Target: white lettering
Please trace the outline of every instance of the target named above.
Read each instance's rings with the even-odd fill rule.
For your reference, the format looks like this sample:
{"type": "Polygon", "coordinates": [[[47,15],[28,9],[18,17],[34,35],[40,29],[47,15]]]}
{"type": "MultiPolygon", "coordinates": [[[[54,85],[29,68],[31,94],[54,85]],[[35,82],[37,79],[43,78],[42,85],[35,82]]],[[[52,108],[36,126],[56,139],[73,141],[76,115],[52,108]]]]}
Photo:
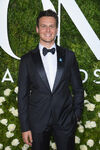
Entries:
{"type": "Polygon", "coordinates": [[[85,70],[81,69],[80,68],[80,72],[82,72],[86,75],[85,76],[84,80],[82,80],[82,83],[85,83],[86,82],[88,78],[88,74],[85,70]]]}
{"type": "Polygon", "coordinates": [[[88,45],[91,49],[94,54],[99,61],[100,59],[100,41],[90,25],[84,15],[75,1],[76,0],[59,0],[59,1],[63,6],[74,23],[81,34],[86,42],[87,42],[88,45]]]}
{"type": "Polygon", "coordinates": [[[50,0],[46,0],[45,2],[45,0],[41,0],[42,2],[43,8],[44,10],[51,9],[56,12],[56,11],[51,1],[50,0]]]}
{"type": "Polygon", "coordinates": [[[7,69],[1,82],[10,81],[13,83],[14,82],[12,77],[10,73],[8,67],[7,69]],[[8,75],[8,79],[7,77],[8,75]]]}
{"type": "Polygon", "coordinates": [[[21,59],[15,55],[12,51],[10,46],[8,38],[8,34],[7,29],[8,31],[7,26],[7,14],[8,8],[9,0],[0,0],[0,45],[1,47],[7,54],[16,59],[21,59]]]}
{"type": "MultiPolygon", "coordinates": [[[[100,69],[96,69],[94,72],[94,76],[100,78],[100,75],[97,74],[98,71],[100,74],[100,69]]],[[[93,82],[97,84],[100,84],[100,81],[98,81],[94,80],[93,82]]]]}

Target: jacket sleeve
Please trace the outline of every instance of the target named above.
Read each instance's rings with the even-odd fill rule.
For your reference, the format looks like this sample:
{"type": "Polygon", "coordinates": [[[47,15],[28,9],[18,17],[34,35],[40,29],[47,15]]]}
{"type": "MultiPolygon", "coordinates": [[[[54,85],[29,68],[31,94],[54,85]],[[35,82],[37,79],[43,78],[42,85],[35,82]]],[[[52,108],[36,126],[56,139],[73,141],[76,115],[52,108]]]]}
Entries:
{"type": "Polygon", "coordinates": [[[28,113],[28,108],[29,94],[30,90],[29,89],[29,80],[28,76],[27,65],[25,59],[24,60],[22,56],[21,61],[19,67],[18,83],[18,89],[19,87],[18,94],[18,110],[20,123],[21,127],[21,131],[24,132],[30,130],[29,128],[28,113]]]}
{"type": "Polygon", "coordinates": [[[81,77],[77,61],[75,56],[73,52],[72,64],[71,71],[71,83],[72,87],[73,99],[74,109],[77,120],[78,122],[81,118],[82,112],[83,111],[84,99],[84,92],[82,84],[81,77]]]}

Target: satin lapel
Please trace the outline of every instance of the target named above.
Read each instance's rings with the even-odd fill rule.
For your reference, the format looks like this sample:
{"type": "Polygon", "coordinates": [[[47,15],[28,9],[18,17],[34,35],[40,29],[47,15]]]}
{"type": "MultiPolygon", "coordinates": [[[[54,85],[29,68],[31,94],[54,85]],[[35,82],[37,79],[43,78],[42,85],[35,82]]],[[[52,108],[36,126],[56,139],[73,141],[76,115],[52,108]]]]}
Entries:
{"type": "Polygon", "coordinates": [[[48,89],[49,91],[50,89],[50,88],[46,74],[45,70],[44,69],[44,68],[40,54],[38,46],[33,52],[35,54],[32,54],[32,58],[34,62],[34,63],[36,66],[37,71],[39,74],[42,80],[48,89]]]}
{"type": "Polygon", "coordinates": [[[58,45],[57,48],[57,71],[55,80],[53,88],[53,91],[51,92],[54,92],[59,84],[61,78],[64,70],[64,69],[65,55],[63,49],[61,49],[58,45]]]}

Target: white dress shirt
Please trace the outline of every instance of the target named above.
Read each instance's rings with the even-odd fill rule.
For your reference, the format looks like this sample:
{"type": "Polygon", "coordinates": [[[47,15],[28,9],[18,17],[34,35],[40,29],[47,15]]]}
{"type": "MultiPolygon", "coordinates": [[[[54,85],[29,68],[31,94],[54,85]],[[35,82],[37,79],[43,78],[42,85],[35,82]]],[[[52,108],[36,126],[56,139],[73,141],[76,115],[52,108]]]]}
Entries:
{"type": "Polygon", "coordinates": [[[42,61],[46,74],[50,87],[51,91],[53,90],[53,87],[56,75],[57,67],[57,58],[56,45],[55,44],[50,48],[48,49],[55,48],[55,53],[53,54],[50,52],[49,52],[44,56],[42,52],[44,47],[44,46],[39,43],[39,48],[42,61]]]}

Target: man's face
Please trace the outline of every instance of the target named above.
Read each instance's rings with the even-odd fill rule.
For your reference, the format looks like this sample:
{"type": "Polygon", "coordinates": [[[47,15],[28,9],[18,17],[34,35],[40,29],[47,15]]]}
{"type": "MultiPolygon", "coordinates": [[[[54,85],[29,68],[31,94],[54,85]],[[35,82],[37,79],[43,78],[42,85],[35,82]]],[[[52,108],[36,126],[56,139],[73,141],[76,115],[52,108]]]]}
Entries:
{"type": "Polygon", "coordinates": [[[46,44],[50,44],[50,45],[54,43],[57,32],[58,28],[57,30],[56,23],[56,21],[54,17],[50,17],[46,16],[45,17],[41,17],[39,20],[39,27],[36,27],[36,30],[40,37],[40,43],[44,45],[46,44]]]}

